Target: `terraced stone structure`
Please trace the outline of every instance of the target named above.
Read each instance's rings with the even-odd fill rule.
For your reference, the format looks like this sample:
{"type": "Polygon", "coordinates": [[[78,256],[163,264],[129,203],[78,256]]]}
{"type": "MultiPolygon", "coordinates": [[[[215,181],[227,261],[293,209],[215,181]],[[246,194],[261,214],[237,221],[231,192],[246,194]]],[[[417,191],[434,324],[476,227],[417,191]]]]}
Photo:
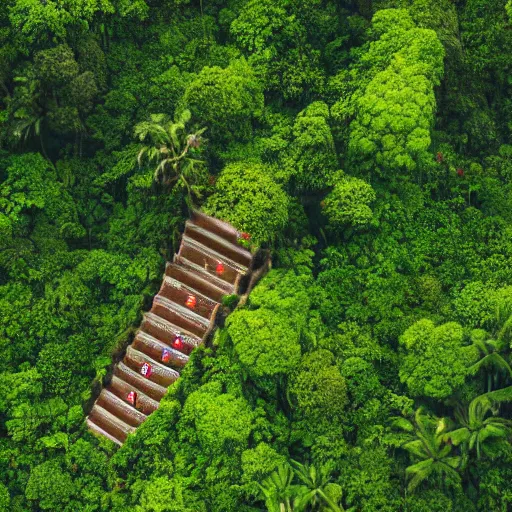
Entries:
{"type": "Polygon", "coordinates": [[[101,392],[87,419],[88,426],[93,432],[105,436],[121,446],[129,433],[133,432],[158,406],[168,387],[179,377],[181,368],[187,363],[191,351],[206,340],[214,327],[216,318],[223,296],[238,294],[242,279],[252,271],[255,260],[251,252],[240,245],[239,240],[246,234],[241,234],[231,225],[198,212],[193,212],[191,220],[187,221],[180,248],[172,263],[167,263],[163,282],[159,292],[154,298],[151,311],[146,313],[132,343],[127,349],[124,359],[115,366],[111,381],[101,392]]]}

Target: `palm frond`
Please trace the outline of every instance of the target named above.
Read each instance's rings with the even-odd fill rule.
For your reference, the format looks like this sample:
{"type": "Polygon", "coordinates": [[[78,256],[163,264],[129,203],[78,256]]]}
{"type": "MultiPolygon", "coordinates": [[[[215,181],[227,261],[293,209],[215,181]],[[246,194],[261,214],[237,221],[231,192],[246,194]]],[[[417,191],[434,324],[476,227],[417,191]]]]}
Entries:
{"type": "Polygon", "coordinates": [[[414,427],[410,420],[407,419],[402,417],[392,417],[390,418],[391,422],[391,426],[394,428],[400,429],[404,431],[409,433],[413,433],[414,431],[414,427]]]}
{"type": "Polygon", "coordinates": [[[408,490],[411,492],[423,481],[427,479],[431,474],[434,468],[434,463],[433,459],[427,459],[406,468],[406,475],[410,480],[408,486],[408,490]]]}
{"type": "Polygon", "coordinates": [[[481,368],[485,368],[494,367],[502,371],[512,377],[512,369],[506,360],[499,354],[495,352],[492,352],[483,357],[480,361],[469,367],[468,370],[470,374],[475,375],[481,368]]]}
{"type": "Polygon", "coordinates": [[[462,443],[468,442],[471,434],[468,428],[463,427],[458,429],[457,429],[447,433],[444,436],[444,440],[450,440],[453,445],[456,446],[460,445],[462,443]]]}

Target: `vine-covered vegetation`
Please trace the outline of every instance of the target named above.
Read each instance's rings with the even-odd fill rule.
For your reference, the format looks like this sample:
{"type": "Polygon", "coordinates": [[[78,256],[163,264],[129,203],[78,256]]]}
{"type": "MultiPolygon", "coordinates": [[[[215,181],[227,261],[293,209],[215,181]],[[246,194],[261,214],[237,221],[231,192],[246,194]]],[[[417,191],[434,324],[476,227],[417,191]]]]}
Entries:
{"type": "Polygon", "coordinates": [[[0,12],[0,511],[125,512],[254,512],[259,511],[506,512],[512,505],[512,2],[502,0],[2,0],[0,12]],[[178,246],[180,232],[192,206],[228,221],[272,253],[273,268],[216,333],[211,346],[199,348],[158,409],[121,448],[88,432],[83,419],[114,358],[126,347],[157,290],[165,264],[178,246]]]}

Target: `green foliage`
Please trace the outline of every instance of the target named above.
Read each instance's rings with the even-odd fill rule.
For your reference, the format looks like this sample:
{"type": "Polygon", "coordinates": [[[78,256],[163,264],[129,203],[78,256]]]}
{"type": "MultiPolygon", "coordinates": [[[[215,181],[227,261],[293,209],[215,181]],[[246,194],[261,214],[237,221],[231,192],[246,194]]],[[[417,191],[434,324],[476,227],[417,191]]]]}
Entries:
{"type": "Polygon", "coordinates": [[[217,143],[239,138],[244,139],[249,138],[252,132],[252,119],[260,114],[263,104],[263,96],[261,87],[251,68],[245,60],[234,61],[225,69],[218,67],[205,67],[193,81],[187,86],[182,99],[183,105],[193,113],[194,119],[199,121],[208,127],[212,140],[217,143]]]}
{"type": "Polygon", "coordinates": [[[324,201],[324,212],[332,226],[337,228],[348,227],[363,227],[371,221],[373,214],[369,205],[375,200],[376,196],[374,191],[370,185],[361,179],[347,176],[344,176],[335,182],[333,190],[329,193],[324,201]]]}
{"type": "Polygon", "coordinates": [[[162,114],[151,116],[151,121],[139,123],[135,128],[135,135],[142,143],[149,139],[151,146],[143,146],[138,155],[137,159],[140,167],[143,159],[147,158],[150,163],[157,164],[154,173],[154,179],[168,186],[176,181],[179,186],[186,188],[190,198],[193,192],[200,197],[202,185],[205,180],[205,170],[204,161],[194,153],[199,153],[203,140],[201,136],[205,129],[198,130],[194,133],[187,134],[186,125],[190,120],[191,116],[190,111],[186,110],[181,113],[180,118],[173,122],[168,119],[162,114]]]}
{"type": "Polygon", "coordinates": [[[236,18],[231,23],[230,30],[237,44],[249,57],[249,62],[261,78],[266,90],[279,94],[286,100],[301,98],[311,98],[311,94],[322,90],[325,75],[319,63],[320,52],[307,40],[320,37],[319,31],[315,32],[316,25],[315,14],[323,21],[333,12],[318,11],[319,4],[309,5],[304,3],[272,2],[268,0],[260,1],[253,0],[245,3],[236,18]],[[307,38],[308,28],[312,33],[312,38],[307,38]]]}
{"type": "Polygon", "coordinates": [[[286,460],[284,456],[277,453],[272,447],[263,442],[258,444],[255,448],[245,450],[242,455],[242,469],[243,471],[242,480],[246,485],[248,494],[258,495],[258,484],[264,480],[279,467],[285,464],[286,460]]]}
{"type": "Polygon", "coordinates": [[[258,245],[264,242],[273,241],[285,227],[288,217],[289,198],[279,185],[272,179],[271,170],[260,164],[239,162],[231,164],[225,167],[217,180],[214,194],[209,198],[205,208],[207,212],[222,219],[232,223],[239,229],[250,234],[253,242],[258,245]]]}
{"type": "Polygon", "coordinates": [[[264,308],[253,310],[238,310],[230,316],[227,322],[228,332],[232,340],[240,361],[250,373],[258,377],[265,376],[272,376],[292,371],[299,361],[301,352],[298,333],[294,332],[292,325],[285,316],[264,308]]]}
{"type": "Polygon", "coordinates": [[[424,481],[434,476],[443,479],[443,485],[455,485],[460,483],[460,477],[456,470],[461,464],[461,457],[451,453],[453,449],[451,444],[446,443],[446,436],[447,426],[445,418],[435,418],[425,413],[424,409],[420,408],[415,412],[414,422],[401,422],[400,426],[408,432],[414,432],[413,439],[405,443],[403,447],[410,455],[413,463],[406,470],[406,475],[409,480],[408,489],[413,491],[424,481]]]}
{"type": "Polygon", "coordinates": [[[435,110],[434,86],[439,84],[443,69],[443,48],[434,31],[416,28],[406,11],[389,9],[377,12],[373,19],[372,34],[377,40],[369,44],[367,53],[362,56],[360,66],[363,74],[352,95],[341,99],[333,108],[334,115],[341,121],[348,121],[354,115],[349,131],[348,151],[352,162],[365,171],[375,171],[379,174],[391,178],[397,175],[427,168],[431,158],[429,151],[435,110]]]}
{"type": "Polygon", "coordinates": [[[290,174],[298,187],[312,190],[325,188],[332,180],[332,176],[337,166],[337,159],[331,130],[328,123],[330,116],[328,106],[322,102],[314,102],[297,115],[292,129],[293,139],[290,145],[288,153],[284,159],[284,164],[290,168],[290,174]]]}
{"type": "Polygon", "coordinates": [[[306,466],[292,460],[292,468],[287,464],[282,464],[267,478],[259,486],[265,500],[265,504],[269,512],[287,512],[311,510],[321,510],[333,512],[342,512],[343,508],[339,504],[342,494],[340,486],[329,482],[329,475],[324,471],[317,471],[314,466],[306,466]],[[294,476],[299,483],[293,484],[294,476]]]}
{"type": "Polygon", "coordinates": [[[225,450],[231,451],[239,449],[247,444],[248,438],[253,428],[253,414],[249,406],[243,398],[238,398],[222,392],[220,383],[213,382],[203,386],[188,397],[184,407],[181,421],[190,426],[188,432],[184,432],[183,438],[190,436],[190,440],[196,439],[207,452],[220,454],[225,450]]]}
{"type": "Polygon", "coordinates": [[[140,503],[134,510],[138,512],[186,512],[191,510],[185,506],[181,485],[175,480],[170,480],[166,477],[162,476],[148,482],[144,482],[144,490],[140,499],[140,503]]]}
{"type": "Polygon", "coordinates": [[[0,484],[0,511],[4,512],[8,512],[10,509],[10,504],[11,500],[8,489],[6,488],[4,484],[0,484]]]}
{"type": "Polygon", "coordinates": [[[498,407],[501,402],[512,400],[512,387],[502,389],[482,395],[474,399],[470,404],[467,413],[462,414],[459,419],[462,427],[448,433],[447,436],[455,446],[463,443],[468,451],[475,450],[478,460],[484,455],[494,458],[507,451],[507,445],[506,440],[512,431],[512,421],[503,418],[497,417],[498,407]]]}
{"type": "Polygon", "coordinates": [[[196,3],[185,0],[8,0],[0,3],[0,377],[0,511],[57,510],[80,512],[114,511],[251,512],[258,510],[397,512],[504,510],[511,505],[511,390],[512,183],[511,118],[512,9],[509,0],[358,0],[354,1],[244,0],[196,3]],[[226,220],[252,237],[241,245],[268,250],[271,269],[217,331],[212,345],[198,347],[163,401],[121,448],[86,432],[85,415],[97,385],[106,381],[113,355],[119,357],[160,284],[164,264],[175,252],[192,197],[195,206],[226,220]]]}
{"type": "Polygon", "coordinates": [[[37,466],[32,469],[26,490],[26,495],[29,500],[37,500],[39,507],[43,510],[54,510],[60,508],[66,509],[66,506],[70,501],[74,493],[73,483],[71,477],[68,473],[63,472],[57,460],[51,460],[37,466]]]}
{"type": "Polygon", "coordinates": [[[276,376],[290,372],[298,365],[301,355],[300,337],[307,327],[307,313],[311,303],[306,289],[311,279],[306,275],[299,277],[290,272],[274,271],[268,274],[251,296],[249,308],[239,309],[230,315],[226,323],[228,333],[233,343],[236,354],[248,372],[255,377],[276,376]]]}
{"type": "Polygon", "coordinates": [[[446,398],[462,385],[468,372],[467,366],[463,356],[463,331],[461,326],[454,322],[444,324],[436,327],[432,321],[424,319],[417,322],[406,331],[400,339],[400,343],[403,348],[403,352],[400,362],[400,380],[407,385],[409,392],[414,396],[423,396],[441,399],[446,398]],[[439,364],[440,360],[444,364],[439,364]]]}
{"type": "Polygon", "coordinates": [[[319,421],[323,415],[327,415],[330,421],[340,421],[347,402],[347,387],[344,379],[341,375],[339,370],[333,363],[333,355],[325,350],[319,350],[312,353],[304,355],[297,367],[297,371],[291,376],[289,392],[296,398],[298,407],[309,418],[318,417],[319,421]]]}

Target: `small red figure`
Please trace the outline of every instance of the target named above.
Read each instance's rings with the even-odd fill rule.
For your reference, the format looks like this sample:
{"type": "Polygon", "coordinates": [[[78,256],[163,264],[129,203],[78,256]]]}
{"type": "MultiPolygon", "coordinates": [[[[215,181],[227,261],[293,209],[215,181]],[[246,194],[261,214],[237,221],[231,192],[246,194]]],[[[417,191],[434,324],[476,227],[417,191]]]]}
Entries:
{"type": "Polygon", "coordinates": [[[133,406],[135,407],[136,405],[137,393],[133,391],[130,391],[127,396],[126,400],[133,406]]]}
{"type": "Polygon", "coordinates": [[[251,236],[251,235],[245,232],[243,232],[242,231],[241,236],[244,240],[250,240],[251,236]]]}
{"type": "Polygon", "coordinates": [[[189,295],[186,301],[186,306],[192,309],[196,307],[197,301],[196,297],[192,295],[189,295]]]}
{"type": "Polygon", "coordinates": [[[180,335],[176,335],[176,336],[172,344],[173,348],[180,350],[183,349],[184,345],[182,337],[180,335]]]}
{"type": "Polygon", "coordinates": [[[456,172],[459,177],[463,177],[464,175],[464,170],[462,168],[458,168],[456,172]]]}
{"type": "Polygon", "coordinates": [[[167,363],[170,361],[171,355],[170,351],[164,348],[162,353],[161,360],[162,362],[167,363]]]}
{"type": "Polygon", "coordinates": [[[223,274],[225,269],[223,264],[220,262],[219,262],[216,267],[216,272],[218,275],[222,275],[223,274]]]}
{"type": "Polygon", "coordinates": [[[436,159],[438,163],[442,163],[443,161],[443,154],[440,152],[438,152],[436,156],[436,159]]]}
{"type": "Polygon", "coordinates": [[[141,368],[140,372],[144,377],[148,378],[151,376],[152,372],[152,368],[150,364],[148,363],[144,363],[141,368]]]}

